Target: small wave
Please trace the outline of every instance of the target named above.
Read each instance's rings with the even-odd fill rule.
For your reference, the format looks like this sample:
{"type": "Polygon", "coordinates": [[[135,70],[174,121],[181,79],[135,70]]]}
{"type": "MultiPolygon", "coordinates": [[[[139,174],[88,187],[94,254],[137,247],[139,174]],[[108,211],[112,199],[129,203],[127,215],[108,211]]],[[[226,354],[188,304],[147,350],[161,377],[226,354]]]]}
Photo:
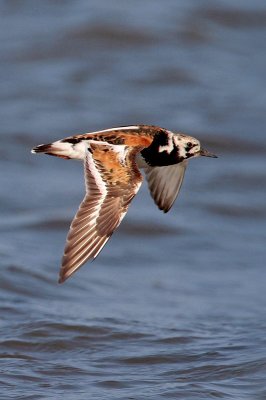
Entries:
{"type": "Polygon", "coordinates": [[[225,9],[224,7],[219,9],[218,7],[214,8],[210,7],[200,12],[202,16],[212,21],[227,27],[234,28],[239,28],[243,29],[250,28],[257,29],[266,27],[266,13],[264,10],[258,11],[250,10],[250,9],[246,11],[242,9],[236,8],[225,9]]]}

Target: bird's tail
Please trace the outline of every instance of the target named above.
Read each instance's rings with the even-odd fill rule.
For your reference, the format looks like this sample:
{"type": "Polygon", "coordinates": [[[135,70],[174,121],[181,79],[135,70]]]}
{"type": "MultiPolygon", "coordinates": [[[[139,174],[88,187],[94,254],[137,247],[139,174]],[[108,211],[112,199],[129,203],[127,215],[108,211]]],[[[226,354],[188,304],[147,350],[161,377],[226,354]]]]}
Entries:
{"type": "Polygon", "coordinates": [[[33,153],[43,153],[54,156],[60,157],[66,159],[83,159],[84,155],[84,150],[78,149],[72,143],[66,142],[60,140],[53,143],[46,144],[42,144],[33,148],[31,151],[33,153]]]}

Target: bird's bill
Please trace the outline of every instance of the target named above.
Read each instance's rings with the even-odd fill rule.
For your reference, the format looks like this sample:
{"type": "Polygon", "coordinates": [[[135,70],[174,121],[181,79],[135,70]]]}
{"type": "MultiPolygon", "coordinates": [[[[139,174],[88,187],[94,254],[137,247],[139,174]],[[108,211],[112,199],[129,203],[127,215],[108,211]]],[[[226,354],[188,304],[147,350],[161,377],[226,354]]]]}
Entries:
{"type": "Polygon", "coordinates": [[[218,156],[214,154],[209,152],[208,150],[202,149],[201,149],[199,153],[200,153],[200,156],[202,156],[214,158],[218,158],[218,156]]]}

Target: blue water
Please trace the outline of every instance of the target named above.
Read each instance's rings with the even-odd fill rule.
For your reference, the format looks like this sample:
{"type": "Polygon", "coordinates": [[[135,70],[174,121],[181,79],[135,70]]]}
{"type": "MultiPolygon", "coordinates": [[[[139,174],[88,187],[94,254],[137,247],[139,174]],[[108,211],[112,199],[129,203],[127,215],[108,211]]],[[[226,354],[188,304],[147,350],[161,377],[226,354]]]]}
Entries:
{"type": "Polygon", "coordinates": [[[0,151],[1,178],[0,305],[0,399],[7,399],[120,399],[251,399],[262,400],[266,398],[266,290],[266,204],[266,112],[266,44],[266,5],[260,1],[158,1],[54,1],[38,2],[9,0],[1,2],[0,95],[1,146],[0,151]],[[30,154],[31,147],[74,134],[128,124],[156,124],[175,131],[181,130],[201,140],[205,147],[219,155],[218,159],[197,159],[190,162],[179,198],[171,211],[165,215],[156,208],[145,184],[134,200],[124,221],[94,263],[85,266],[63,285],[56,284],[66,235],[72,218],[84,194],[83,171],[81,163],[30,154]]]}

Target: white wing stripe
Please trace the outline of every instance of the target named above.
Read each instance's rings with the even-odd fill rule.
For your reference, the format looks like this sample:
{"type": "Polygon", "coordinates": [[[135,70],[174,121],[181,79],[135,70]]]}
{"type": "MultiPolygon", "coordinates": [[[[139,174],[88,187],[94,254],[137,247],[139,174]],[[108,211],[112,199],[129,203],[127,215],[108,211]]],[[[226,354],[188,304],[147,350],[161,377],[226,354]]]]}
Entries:
{"type": "MultiPolygon", "coordinates": [[[[89,174],[91,174],[95,180],[95,182],[100,193],[105,197],[107,193],[106,187],[103,181],[101,176],[96,167],[91,153],[89,149],[86,152],[86,157],[84,165],[85,173],[85,178],[89,174]],[[88,174],[87,172],[87,168],[89,169],[88,174]]],[[[87,192],[88,194],[89,190],[89,189],[87,180],[85,180],[87,192]]],[[[103,203],[103,198],[102,201],[103,203]]]]}
{"type": "Polygon", "coordinates": [[[116,131],[129,130],[135,130],[141,128],[138,126],[125,126],[121,127],[111,128],[107,129],[98,131],[96,131],[88,133],[86,134],[99,134],[112,131],[116,131]]]}

